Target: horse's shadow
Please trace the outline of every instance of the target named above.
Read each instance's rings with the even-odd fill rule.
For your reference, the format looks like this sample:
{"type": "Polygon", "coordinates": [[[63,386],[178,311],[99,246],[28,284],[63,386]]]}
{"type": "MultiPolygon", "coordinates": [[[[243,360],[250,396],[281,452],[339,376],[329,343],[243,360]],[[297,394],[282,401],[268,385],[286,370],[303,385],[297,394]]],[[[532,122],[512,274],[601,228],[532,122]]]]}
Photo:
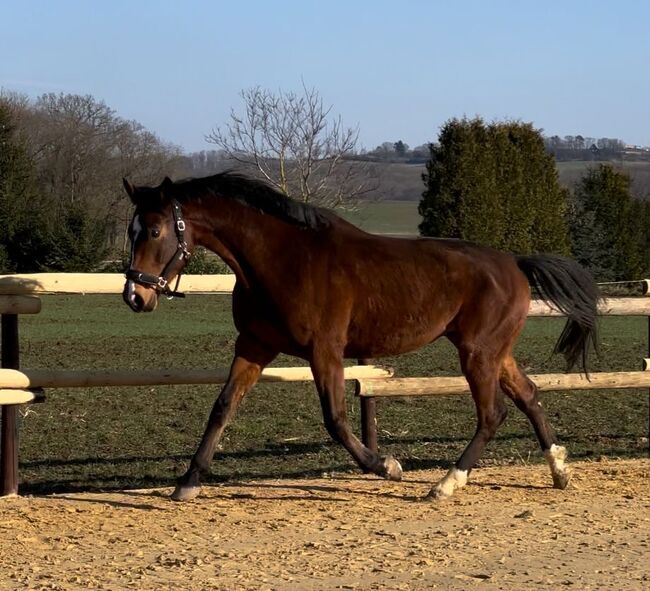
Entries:
{"type": "MultiPolygon", "coordinates": [[[[316,504],[325,503],[354,503],[359,497],[379,499],[388,499],[412,504],[431,503],[426,495],[433,482],[428,480],[407,480],[408,485],[423,485],[422,495],[411,494],[400,494],[394,485],[388,490],[381,490],[382,479],[374,480],[364,476],[340,475],[322,483],[307,483],[255,481],[236,481],[206,484],[202,501],[207,503],[220,500],[233,501],[242,503],[271,501],[304,502],[316,504]],[[373,488],[348,487],[346,483],[368,483],[373,488]],[[301,492],[307,494],[291,494],[291,491],[301,492]]],[[[130,502],[111,496],[90,496],[73,492],[57,495],[57,499],[78,503],[96,503],[118,508],[136,509],[147,511],[169,511],[174,505],[168,498],[171,482],[162,489],[158,488],[149,490],[136,489],[130,490],[104,489],[100,492],[111,494],[119,493],[120,497],[129,497],[134,500],[130,502]],[[168,501],[169,505],[152,504],[153,499],[168,501]]],[[[549,487],[541,485],[509,482],[505,483],[470,481],[468,487],[477,487],[481,489],[508,489],[543,490],[549,487]]]]}
{"type": "MultiPolygon", "coordinates": [[[[155,474],[141,474],[134,476],[132,466],[159,462],[186,465],[192,457],[187,454],[154,456],[128,456],[117,458],[104,458],[94,457],[21,461],[21,467],[37,471],[41,468],[84,468],[83,474],[62,477],[53,475],[46,479],[23,483],[20,488],[21,494],[37,495],[114,492],[137,489],[174,488],[179,470],[172,468],[162,476],[155,474]],[[92,466],[97,466],[101,475],[92,478],[92,466]],[[99,470],[103,466],[115,466],[116,471],[99,470]]],[[[219,453],[224,461],[237,462],[262,457],[286,457],[322,451],[323,447],[330,448],[335,445],[327,442],[269,444],[263,449],[250,449],[219,453]]],[[[350,481],[366,478],[360,475],[352,461],[335,460],[336,464],[326,463],[318,467],[283,471],[277,487],[290,486],[282,484],[282,479],[322,479],[323,483],[350,481]],[[322,478],[325,471],[336,476],[330,479],[322,478]]],[[[233,472],[207,475],[203,482],[207,486],[229,487],[233,486],[262,487],[268,485],[259,481],[278,480],[278,472],[268,468],[252,469],[233,472]]],[[[409,479],[408,473],[414,471],[441,471],[449,469],[453,463],[448,459],[439,459],[406,457],[400,458],[408,483],[426,486],[432,486],[434,479],[409,479]]],[[[472,477],[469,484],[487,489],[496,487],[505,488],[539,489],[546,487],[532,484],[505,482],[482,482],[472,477]]],[[[589,452],[573,453],[573,460],[591,456],[589,452]]],[[[404,444],[400,439],[392,441],[390,446],[404,444]]],[[[323,484],[329,491],[336,485],[323,484]]],[[[350,492],[339,487],[339,492],[350,492]]]]}
{"type": "MultiPolygon", "coordinates": [[[[159,511],[164,510],[162,507],[154,505],[150,503],[141,503],[121,501],[114,498],[108,498],[102,497],[98,498],[94,498],[84,494],[84,495],[75,496],[74,494],[67,494],[63,495],[58,495],[56,500],[62,500],[71,502],[77,504],[82,503],[108,505],[114,508],[118,508],[135,509],[149,511],[159,511]]],[[[138,495],[138,497],[155,496],[148,493],[142,495],[138,495]]],[[[163,495],[154,495],[158,497],[163,495]]],[[[127,492],[124,494],[131,494],[127,492]]]]}

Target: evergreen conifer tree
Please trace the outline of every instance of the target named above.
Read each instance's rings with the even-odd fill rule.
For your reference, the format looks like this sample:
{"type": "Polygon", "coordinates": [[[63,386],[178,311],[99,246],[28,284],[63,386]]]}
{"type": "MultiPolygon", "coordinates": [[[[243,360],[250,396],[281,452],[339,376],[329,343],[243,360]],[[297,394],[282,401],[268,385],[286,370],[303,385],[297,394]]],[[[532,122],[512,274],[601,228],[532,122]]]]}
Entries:
{"type": "Polygon", "coordinates": [[[430,158],[423,178],[426,187],[418,209],[423,218],[419,228],[422,235],[465,239],[516,253],[549,252],[568,254],[569,244],[565,214],[567,194],[559,185],[553,157],[546,153],[541,134],[530,125],[512,122],[485,124],[481,118],[448,121],[441,130],[438,145],[430,145],[430,158]]]}
{"type": "Polygon", "coordinates": [[[618,280],[639,279],[648,270],[647,253],[648,232],[646,222],[648,215],[648,204],[634,199],[630,192],[630,179],[628,175],[614,169],[611,165],[603,164],[589,170],[577,185],[570,214],[572,248],[574,255],[580,263],[588,267],[600,280],[618,280]]]}

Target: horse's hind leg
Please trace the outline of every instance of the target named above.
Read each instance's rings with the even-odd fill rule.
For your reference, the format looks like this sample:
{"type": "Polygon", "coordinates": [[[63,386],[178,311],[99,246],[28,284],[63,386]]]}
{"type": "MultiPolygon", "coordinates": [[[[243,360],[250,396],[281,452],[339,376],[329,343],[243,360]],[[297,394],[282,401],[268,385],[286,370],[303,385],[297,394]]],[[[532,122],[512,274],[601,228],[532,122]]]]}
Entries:
{"type": "Polygon", "coordinates": [[[454,490],[465,485],[471,470],[478,460],[488,442],[492,440],[498,428],[506,418],[507,410],[501,393],[498,389],[498,371],[499,363],[490,352],[472,347],[460,347],[459,350],[463,372],[468,380],[477,411],[477,427],[474,436],[454,466],[440,482],[432,488],[428,496],[430,498],[444,499],[452,495],[454,490]]]}
{"type": "Polygon", "coordinates": [[[526,414],[534,429],[543,452],[550,467],[555,488],[565,489],[571,476],[565,462],[567,454],[565,448],[558,445],[555,435],[547,420],[546,415],[538,398],[537,387],[525,374],[519,367],[513,357],[509,355],[503,361],[499,380],[502,389],[513,401],[518,408],[526,414]]]}
{"type": "Polygon", "coordinates": [[[367,472],[371,472],[391,480],[401,480],[402,472],[400,464],[390,456],[383,458],[362,444],[352,432],[348,423],[346,407],[344,373],[342,360],[338,355],[320,352],[312,357],[311,366],[322,409],[326,429],[334,441],[342,444],[362,469],[367,472]]]}

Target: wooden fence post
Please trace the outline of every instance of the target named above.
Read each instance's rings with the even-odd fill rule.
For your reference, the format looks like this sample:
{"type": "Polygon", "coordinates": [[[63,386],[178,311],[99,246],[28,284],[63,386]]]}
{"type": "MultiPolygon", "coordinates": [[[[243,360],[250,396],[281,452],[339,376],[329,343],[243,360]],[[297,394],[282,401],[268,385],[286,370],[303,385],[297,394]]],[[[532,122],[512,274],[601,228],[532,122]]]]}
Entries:
{"type": "MultiPolygon", "coordinates": [[[[360,397],[360,415],[362,435],[362,441],[365,446],[376,453],[378,449],[377,422],[376,413],[376,399],[369,397],[360,397]]],[[[373,360],[367,359],[358,359],[358,365],[371,365],[373,360]]],[[[359,388],[359,383],[357,380],[355,388],[359,388]]]]}
{"type": "MultiPolygon", "coordinates": [[[[17,405],[3,405],[2,412],[0,450],[0,477],[1,481],[0,496],[14,495],[18,494],[18,435],[16,421],[17,405]]],[[[1,314],[1,364],[2,368],[19,369],[19,361],[18,315],[14,314],[1,314]]]]}

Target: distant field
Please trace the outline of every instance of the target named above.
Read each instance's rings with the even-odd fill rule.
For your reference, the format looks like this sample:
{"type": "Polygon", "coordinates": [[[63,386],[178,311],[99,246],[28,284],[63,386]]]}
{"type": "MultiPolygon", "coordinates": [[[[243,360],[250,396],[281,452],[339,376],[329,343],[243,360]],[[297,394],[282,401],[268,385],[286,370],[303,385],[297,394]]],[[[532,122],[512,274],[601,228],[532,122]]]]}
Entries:
{"type": "MultiPolygon", "coordinates": [[[[170,485],[185,469],[197,445],[218,386],[157,387],[50,390],[45,403],[22,408],[20,456],[23,493],[170,485]]],[[[204,367],[227,366],[231,360],[235,336],[228,296],[190,296],[185,300],[163,301],[159,310],[149,315],[133,315],[117,296],[45,296],[41,315],[21,318],[22,365],[30,368],[139,367],[204,367]]],[[[312,384],[304,383],[259,384],[247,398],[220,445],[209,481],[270,477],[294,477],[357,469],[345,451],[331,442],[324,429],[318,400],[312,384]]],[[[622,391],[544,393],[543,400],[551,421],[574,458],[596,458],[600,456],[645,457],[647,453],[648,390],[622,391]]],[[[433,399],[414,398],[379,402],[380,445],[383,451],[395,454],[407,469],[447,466],[457,458],[474,430],[475,416],[470,396],[452,396],[433,399]]],[[[646,349],[647,321],[643,318],[607,318],[603,320],[601,358],[594,366],[595,370],[636,370],[646,349]]],[[[531,429],[523,416],[510,404],[510,417],[484,455],[484,463],[515,463],[543,461],[531,429]]],[[[550,355],[563,323],[560,319],[534,319],[529,322],[517,351],[521,364],[532,372],[562,371],[562,360],[550,355]]],[[[402,376],[455,375],[459,370],[455,350],[445,340],[406,356],[381,360],[402,376]]],[[[348,409],[355,431],[359,432],[359,405],[349,388],[348,409]]],[[[298,365],[300,361],[282,356],[274,365],[298,365]]]]}
{"type": "MultiPolygon", "coordinates": [[[[421,176],[425,171],[425,165],[418,165],[395,163],[389,163],[377,168],[380,175],[379,180],[380,186],[376,196],[379,200],[419,202],[424,186],[421,176]]],[[[635,195],[646,198],[650,196],[650,161],[615,161],[605,163],[621,169],[630,175],[632,180],[632,190],[635,195]]],[[[602,163],[595,161],[570,161],[566,162],[558,162],[557,166],[560,183],[571,189],[589,167],[596,166],[602,163]]]]}
{"type": "Polygon", "coordinates": [[[646,161],[614,161],[610,162],[588,161],[568,161],[566,162],[558,162],[557,166],[560,182],[565,186],[572,188],[587,171],[591,167],[595,167],[601,164],[608,164],[627,173],[631,178],[631,186],[633,194],[640,197],[650,197],[650,162],[646,161]]]}
{"type": "Polygon", "coordinates": [[[418,201],[385,201],[361,202],[358,211],[344,213],[343,217],[366,231],[374,233],[400,235],[405,234],[409,235],[418,234],[418,225],[421,220],[418,210],[418,201]]]}

